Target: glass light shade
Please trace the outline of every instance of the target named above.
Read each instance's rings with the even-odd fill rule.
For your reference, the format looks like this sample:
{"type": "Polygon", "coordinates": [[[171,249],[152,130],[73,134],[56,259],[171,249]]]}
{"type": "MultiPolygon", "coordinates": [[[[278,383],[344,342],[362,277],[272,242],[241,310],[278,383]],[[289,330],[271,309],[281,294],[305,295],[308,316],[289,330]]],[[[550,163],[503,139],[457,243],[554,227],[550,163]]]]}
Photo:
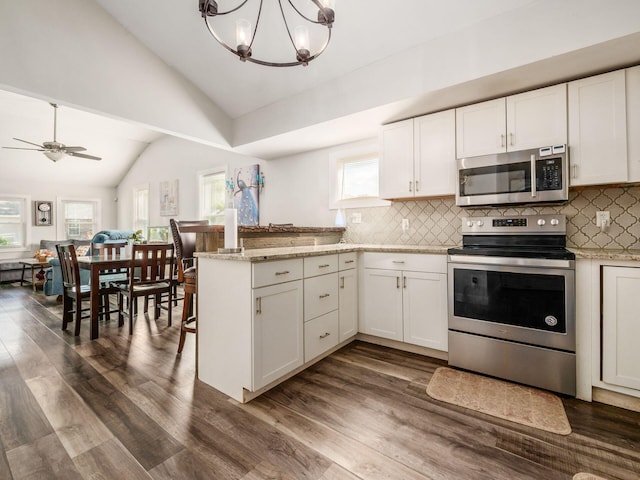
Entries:
{"type": "Polygon", "coordinates": [[[297,50],[309,50],[309,32],[306,26],[300,25],[295,27],[294,33],[295,43],[297,50]]]}
{"type": "Polygon", "coordinates": [[[244,19],[239,19],[236,23],[236,35],[237,45],[242,45],[249,46],[251,43],[251,39],[252,35],[251,30],[251,24],[248,20],[244,19]]]}
{"type": "Polygon", "coordinates": [[[44,152],[43,152],[49,159],[55,162],[56,162],[61,159],[65,156],[65,153],[61,151],[46,151],[44,152]]]}

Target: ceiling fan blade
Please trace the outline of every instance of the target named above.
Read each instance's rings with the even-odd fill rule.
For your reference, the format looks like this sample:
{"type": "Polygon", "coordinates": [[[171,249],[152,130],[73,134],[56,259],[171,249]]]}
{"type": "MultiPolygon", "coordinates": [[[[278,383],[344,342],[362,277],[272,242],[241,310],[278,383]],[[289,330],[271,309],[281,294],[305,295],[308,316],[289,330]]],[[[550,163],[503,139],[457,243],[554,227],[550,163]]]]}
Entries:
{"type": "Polygon", "coordinates": [[[86,148],[79,146],[65,146],[64,148],[67,152],[71,151],[75,152],[86,151],[86,148]]]}
{"type": "Polygon", "coordinates": [[[3,147],[1,148],[10,149],[28,150],[35,151],[45,151],[45,150],[41,148],[39,149],[34,148],[16,147],[3,147]]]}
{"type": "Polygon", "coordinates": [[[88,159],[92,160],[96,160],[98,161],[102,159],[101,157],[94,156],[86,154],[69,151],[65,152],[70,156],[88,159]]]}
{"type": "Polygon", "coordinates": [[[13,139],[17,141],[18,141],[32,145],[37,146],[41,148],[45,148],[43,147],[45,146],[31,142],[25,140],[19,139],[14,137],[13,139]]]}

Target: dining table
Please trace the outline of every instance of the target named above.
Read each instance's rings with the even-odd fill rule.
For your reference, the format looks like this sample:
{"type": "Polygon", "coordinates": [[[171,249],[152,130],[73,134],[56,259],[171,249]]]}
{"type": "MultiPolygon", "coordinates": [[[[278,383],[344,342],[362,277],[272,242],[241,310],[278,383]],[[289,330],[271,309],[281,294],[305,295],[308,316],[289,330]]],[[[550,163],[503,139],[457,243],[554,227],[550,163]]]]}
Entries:
{"type": "Polygon", "coordinates": [[[131,264],[131,255],[126,253],[117,253],[112,255],[78,256],[77,261],[80,269],[90,270],[90,340],[98,339],[99,333],[99,327],[98,322],[99,318],[100,274],[103,272],[126,268],[131,264]]]}

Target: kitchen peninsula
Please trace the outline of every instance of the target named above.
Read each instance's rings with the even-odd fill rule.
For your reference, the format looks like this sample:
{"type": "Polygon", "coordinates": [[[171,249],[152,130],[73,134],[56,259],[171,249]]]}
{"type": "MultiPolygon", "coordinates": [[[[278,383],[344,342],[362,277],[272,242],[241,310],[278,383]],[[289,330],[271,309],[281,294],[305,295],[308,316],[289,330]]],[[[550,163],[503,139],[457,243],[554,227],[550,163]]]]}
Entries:
{"type": "MultiPolygon", "coordinates": [[[[200,380],[241,402],[245,402],[328,355],[349,342],[360,333],[406,342],[416,348],[429,347],[434,356],[446,357],[446,246],[401,246],[332,244],[327,245],[255,249],[236,254],[195,253],[198,260],[198,370],[200,380]],[[359,300],[367,286],[366,294],[384,301],[384,318],[393,317],[390,324],[358,322],[359,300]],[[408,300],[416,312],[431,311],[432,323],[415,322],[408,316],[402,317],[402,302],[408,300]],[[364,279],[362,288],[358,288],[359,264],[373,275],[364,279]],[[400,301],[399,316],[385,306],[397,307],[400,301]],[[387,294],[394,296],[392,302],[386,299],[387,294]],[[373,289],[387,288],[379,293],[373,289]]],[[[416,313],[414,320],[423,316],[416,313]]]]}

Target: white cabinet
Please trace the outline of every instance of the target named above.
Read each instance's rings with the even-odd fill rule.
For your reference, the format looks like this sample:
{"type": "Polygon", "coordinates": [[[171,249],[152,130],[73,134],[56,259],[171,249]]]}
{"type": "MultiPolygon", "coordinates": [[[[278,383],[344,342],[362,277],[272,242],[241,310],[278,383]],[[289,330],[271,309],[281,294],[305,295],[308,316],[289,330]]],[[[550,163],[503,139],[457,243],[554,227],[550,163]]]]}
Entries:
{"type": "Polygon", "coordinates": [[[569,153],[571,169],[570,185],[574,186],[624,182],[628,181],[625,82],[625,70],[613,72],[586,78],[569,83],[568,90],[569,114],[569,153]]]}
{"type": "Polygon", "coordinates": [[[627,147],[629,182],[640,182],[640,65],[626,70],[626,103],[627,125],[627,147]]]}
{"type": "Polygon", "coordinates": [[[298,280],[270,286],[253,289],[253,309],[254,313],[253,322],[253,390],[256,390],[279,378],[303,364],[303,290],[302,280],[298,280]]]}
{"type": "Polygon", "coordinates": [[[358,333],[358,279],[357,260],[358,256],[356,252],[338,254],[339,262],[339,288],[338,292],[339,300],[339,341],[342,342],[354,336],[358,333]]]}
{"type": "Polygon", "coordinates": [[[392,199],[444,195],[453,195],[455,191],[455,116],[454,109],[415,118],[383,126],[381,134],[380,187],[380,197],[392,199]]]}
{"type": "Polygon", "coordinates": [[[567,143],[567,101],[566,84],[560,84],[523,93],[463,107],[456,109],[456,128],[457,158],[462,158],[513,151],[525,150],[545,146],[567,143]]]}
{"type": "Polygon", "coordinates": [[[361,296],[361,302],[363,313],[360,324],[360,329],[363,333],[445,351],[447,350],[447,320],[446,255],[364,253],[363,258],[364,266],[362,276],[363,282],[361,296]]]}
{"type": "Polygon", "coordinates": [[[640,390],[640,350],[637,343],[640,338],[640,295],[640,268],[604,266],[602,279],[603,297],[602,338],[602,380],[606,383],[640,390]]]}
{"type": "Polygon", "coordinates": [[[339,305],[338,254],[304,257],[304,344],[305,348],[304,357],[305,362],[309,361],[321,354],[334,347],[339,343],[339,318],[338,309],[339,305]]]}

